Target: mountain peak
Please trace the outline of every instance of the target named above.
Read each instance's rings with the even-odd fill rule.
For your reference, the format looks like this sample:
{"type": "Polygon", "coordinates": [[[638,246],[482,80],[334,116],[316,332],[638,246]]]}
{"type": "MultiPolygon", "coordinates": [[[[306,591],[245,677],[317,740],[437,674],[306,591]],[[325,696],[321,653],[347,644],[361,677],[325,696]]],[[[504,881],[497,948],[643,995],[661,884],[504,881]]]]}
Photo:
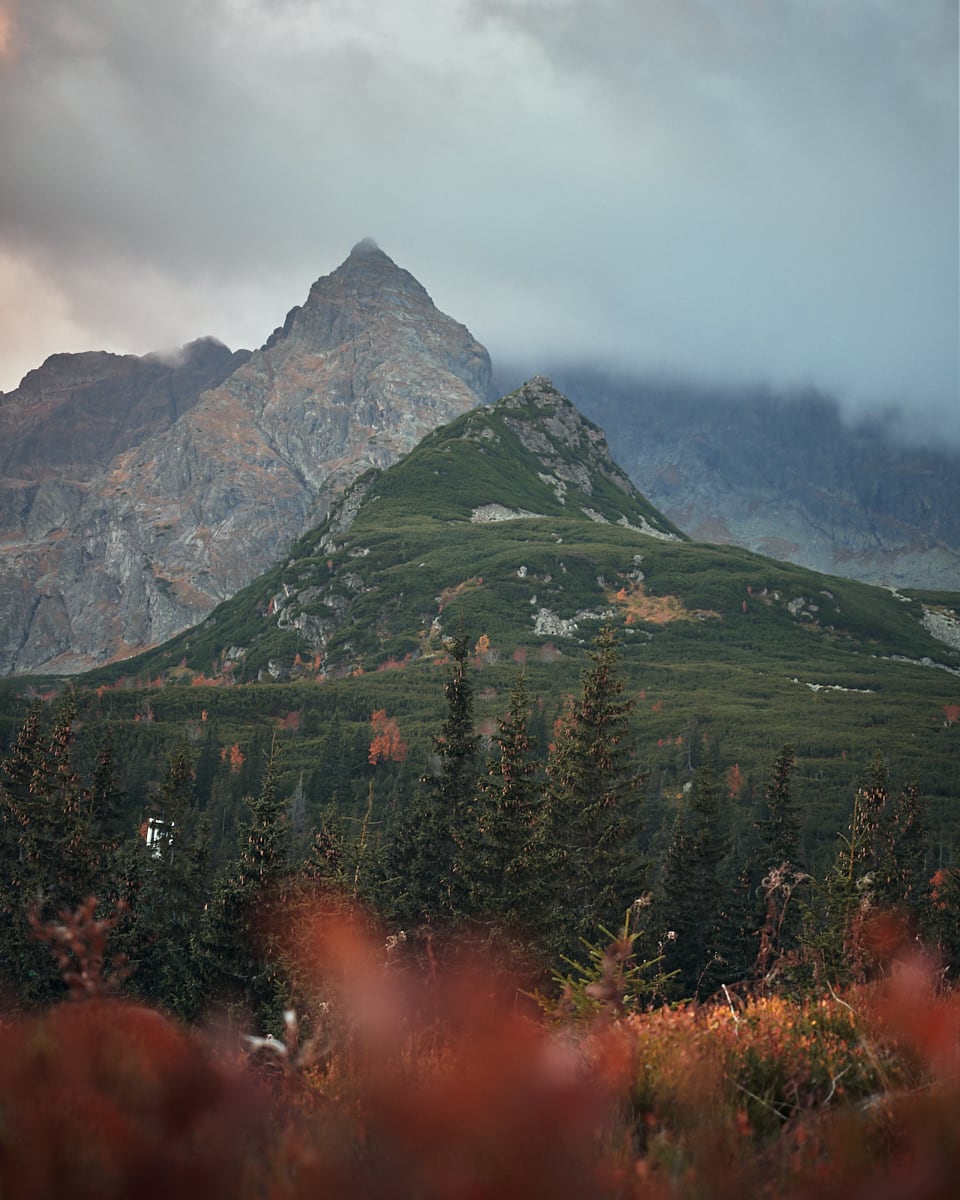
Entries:
{"type": "Polygon", "coordinates": [[[316,280],[312,285],[306,306],[332,301],[342,306],[350,296],[353,300],[368,301],[375,298],[381,300],[387,292],[415,297],[433,308],[427,292],[414,276],[402,268],[382,250],[375,240],[368,237],[358,242],[344,261],[331,273],[316,280]]]}
{"type": "Polygon", "coordinates": [[[366,237],[354,245],[352,249],[349,257],[366,257],[375,254],[383,254],[377,242],[372,237],[366,237]]]}
{"type": "Polygon", "coordinates": [[[405,458],[385,472],[378,484],[366,485],[376,503],[376,520],[385,519],[397,497],[402,510],[415,496],[417,511],[438,521],[483,522],[533,516],[619,525],[661,540],[681,540],[683,535],[640,494],[610,455],[603,432],[583,416],[569,400],[544,379],[538,377],[490,406],[481,406],[434,430],[405,458]]]}
{"type": "Polygon", "coordinates": [[[17,658],[0,649],[0,669],[31,669],[56,659],[57,666],[92,662],[168,636],[209,612],[215,602],[243,586],[324,512],[342,487],[372,466],[383,467],[411,451],[426,433],[489,399],[490,357],[464,326],[438,310],[417,280],[366,238],[335,271],[316,281],[304,303],[292,309],[281,327],[240,366],[227,349],[207,342],[181,352],[175,367],[157,355],[145,361],[106,354],[50,361],[20,397],[31,400],[45,379],[44,435],[33,475],[53,474],[59,487],[40,496],[25,529],[23,477],[29,451],[18,425],[26,405],[4,400],[0,413],[0,473],[19,482],[0,491],[0,530],[31,546],[28,590],[22,587],[24,561],[19,554],[0,564],[0,621],[17,658]],[[75,459],[91,463],[96,482],[70,491],[68,513],[59,482],[72,476],[75,459]],[[79,553],[97,564],[81,574],[65,566],[51,596],[46,582],[79,553]],[[67,527],[78,531],[57,537],[53,562],[48,533],[67,527]],[[64,414],[53,437],[53,408],[64,414]],[[82,541],[91,528],[97,528],[96,542],[82,541]]]}
{"type": "MultiPolygon", "coordinates": [[[[522,384],[512,395],[516,401],[524,403],[540,409],[545,405],[552,405],[559,402],[574,409],[572,402],[557,388],[549,377],[539,374],[532,377],[522,384]]],[[[582,419],[582,414],[577,415],[582,419]]]]}

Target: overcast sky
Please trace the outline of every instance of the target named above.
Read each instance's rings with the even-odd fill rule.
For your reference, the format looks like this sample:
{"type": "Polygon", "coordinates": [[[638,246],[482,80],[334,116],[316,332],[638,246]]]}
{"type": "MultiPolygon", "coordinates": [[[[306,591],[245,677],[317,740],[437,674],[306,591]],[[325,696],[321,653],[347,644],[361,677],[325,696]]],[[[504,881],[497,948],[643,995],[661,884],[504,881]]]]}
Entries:
{"type": "Polygon", "coordinates": [[[579,356],[709,379],[819,385],[853,405],[901,404],[922,421],[939,412],[958,432],[958,35],[954,0],[181,0],[0,0],[0,389],[9,390],[50,352],[98,348],[141,353],[211,334],[232,346],[258,347],[317,277],[334,269],[359,239],[371,236],[498,357],[548,363],[579,356]]]}

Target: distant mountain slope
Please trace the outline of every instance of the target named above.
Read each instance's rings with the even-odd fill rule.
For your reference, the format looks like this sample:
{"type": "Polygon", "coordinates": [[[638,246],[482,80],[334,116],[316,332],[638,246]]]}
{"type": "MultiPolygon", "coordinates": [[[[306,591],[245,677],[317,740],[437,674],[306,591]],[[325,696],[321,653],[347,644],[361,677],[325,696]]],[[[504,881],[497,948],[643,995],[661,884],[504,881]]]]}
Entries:
{"type": "MultiPolygon", "coordinates": [[[[738,545],[834,574],[881,584],[955,590],[960,588],[960,448],[943,445],[928,449],[899,442],[893,425],[877,420],[852,426],[842,419],[835,402],[814,392],[781,396],[759,389],[740,391],[618,375],[597,369],[552,368],[551,377],[584,413],[603,427],[614,454],[643,493],[695,539],[738,545]]],[[[504,372],[506,385],[518,372],[504,372]]]]}
{"type": "Polygon", "coordinates": [[[0,395],[0,531],[21,541],[50,530],[51,505],[66,504],[72,488],[75,500],[113,457],[168,429],[179,417],[196,405],[202,392],[219,384],[250,356],[248,351],[233,352],[210,337],[189,344],[174,356],[149,355],[142,357],[97,352],[52,355],[38,368],[28,373],[15,391],[0,395]]]}
{"type": "Polygon", "coordinates": [[[249,357],[249,350],[232,351],[213,338],[203,338],[186,345],[177,354],[136,356],[96,352],[51,355],[40,367],[28,373],[14,392],[0,395],[0,478],[40,481],[63,477],[79,482],[89,479],[117,454],[164,430],[196,404],[202,392],[219,384],[249,357]]]}
{"type": "MultiPolygon", "coordinates": [[[[427,431],[489,398],[489,356],[463,326],[438,311],[421,285],[370,241],[360,243],[338,270],[314,283],[308,297],[262,347],[174,420],[137,443],[131,436],[84,491],[79,506],[50,506],[42,527],[25,531],[9,519],[0,631],[0,671],[75,671],[164,640],[197,620],[276,560],[278,553],[324,512],[342,487],[369,466],[384,466],[412,448],[427,431]]],[[[29,395],[19,395],[11,410],[29,402],[29,395]]]]}
{"type": "Polygon", "coordinates": [[[100,352],[54,355],[25,377],[17,390],[0,396],[0,673],[42,662],[69,643],[68,595],[85,587],[86,556],[75,535],[86,505],[99,491],[98,481],[113,457],[163,432],[196,405],[202,392],[219,384],[249,356],[249,351],[233,351],[208,337],[187,345],[175,356],[124,356],[100,352]]]}
{"type": "Polygon", "coordinates": [[[602,433],[544,378],[536,378],[490,407],[477,409],[427,436],[409,455],[388,469],[368,471],[349,488],[325,520],[299,540],[281,562],[217,609],[203,623],[128,666],[135,672],[231,681],[304,677],[335,677],[444,653],[444,638],[464,628],[489,654],[584,646],[605,622],[618,626],[626,643],[651,660],[678,664],[735,661],[792,675],[817,667],[862,672],[867,658],[929,658],[960,675],[960,627],[951,596],[927,602],[783,563],[736,548],[692,543],[639,493],[612,459],[602,433]]]}

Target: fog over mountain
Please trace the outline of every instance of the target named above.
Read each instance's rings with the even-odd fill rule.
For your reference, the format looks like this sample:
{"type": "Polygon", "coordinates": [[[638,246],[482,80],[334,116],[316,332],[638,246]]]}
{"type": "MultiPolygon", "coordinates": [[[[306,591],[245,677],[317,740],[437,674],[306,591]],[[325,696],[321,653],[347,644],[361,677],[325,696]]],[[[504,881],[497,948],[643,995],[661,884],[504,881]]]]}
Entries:
{"type": "Polygon", "coordinates": [[[261,345],[283,312],[361,237],[371,233],[499,358],[556,362],[561,356],[733,385],[814,386],[837,395],[849,413],[901,405],[914,435],[960,438],[957,378],[957,9],[952,0],[726,0],[449,0],[441,6],[422,0],[171,0],[160,7],[141,0],[0,0],[0,388],[8,391],[52,352],[99,349],[138,354],[212,334],[232,347],[261,345]]]}

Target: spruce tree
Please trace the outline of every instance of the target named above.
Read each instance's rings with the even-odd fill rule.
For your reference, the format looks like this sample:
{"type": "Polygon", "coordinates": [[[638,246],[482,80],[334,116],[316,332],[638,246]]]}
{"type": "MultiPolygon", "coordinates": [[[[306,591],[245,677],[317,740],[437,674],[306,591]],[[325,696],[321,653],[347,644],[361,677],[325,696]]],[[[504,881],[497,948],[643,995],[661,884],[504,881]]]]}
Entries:
{"type": "Polygon", "coordinates": [[[798,869],[801,865],[799,820],[793,790],[793,776],[796,766],[795,752],[792,744],[784,743],[775,759],[771,778],[767,785],[765,795],[765,813],[758,825],[758,850],[759,868],[763,873],[785,864],[798,869]]]}
{"type": "Polygon", "coordinates": [[[37,853],[38,815],[33,815],[33,797],[38,784],[42,786],[46,777],[40,703],[31,708],[8,755],[0,766],[0,837],[2,844],[0,863],[0,966],[5,1003],[34,1003],[49,999],[55,987],[50,956],[29,934],[26,909],[44,896],[44,885],[38,870],[37,853]]]}
{"type": "Polygon", "coordinates": [[[896,908],[920,919],[918,903],[924,847],[923,806],[916,788],[907,788],[896,798],[891,797],[888,768],[882,750],[876,750],[865,777],[856,790],[848,836],[841,836],[836,862],[828,874],[808,921],[808,937],[822,968],[831,979],[841,981],[863,977],[873,969],[872,955],[863,945],[861,934],[864,923],[872,914],[896,908]]]}
{"type": "Polygon", "coordinates": [[[879,908],[907,911],[915,909],[922,891],[923,866],[926,852],[926,802],[915,783],[906,786],[895,795],[888,795],[883,813],[873,871],[872,901],[879,908]]]}
{"type": "Polygon", "coordinates": [[[209,831],[205,817],[197,813],[193,762],[188,748],[182,744],[171,756],[165,776],[153,800],[145,832],[126,853],[132,886],[130,928],[121,928],[120,946],[128,955],[134,970],[129,987],[137,994],[187,1020],[198,1015],[204,997],[201,974],[200,936],[208,894],[209,831]]]}
{"type": "Polygon", "coordinates": [[[727,877],[729,841],[713,768],[707,761],[696,770],[689,794],[681,804],[655,896],[653,919],[657,935],[663,940],[664,968],[667,972],[678,971],[677,986],[684,996],[694,996],[713,989],[724,973],[719,958],[724,897],[734,882],[727,877]]]}
{"type": "Polygon", "coordinates": [[[481,781],[475,809],[473,892],[472,906],[480,917],[503,928],[522,929],[532,936],[543,935],[546,918],[543,869],[546,837],[542,768],[536,756],[536,745],[528,727],[530,704],[523,670],[512,688],[508,712],[500,719],[486,775],[481,781]]]}
{"type": "Polygon", "coordinates": [[[782,746],[774,762],[771,778],[766,787],[764,816],[758,823],[758,845],[750,875],[750,884],[756,901],[754,909],[754,972],[759,979],[772,983],[786,963],[794,958],[802,940],[803,908],[800,898],[811,882],[801,863],[799,822],[792,781],[796,763],[793,746],[788,743],[782,746]]]}
{"type": "Polygon", "coordinates": [[[580,938],[594,936],[598,925],[613,929],[621,925],[624,911],[635,899],[639,883],[639,857],[637,847],[642,779],[634,763],[628,739],[629,719],[636,704],[625,696],[625,686],[617,671],[618,659],[613,629],[606,625],[595,639],[590,665],[583,673],[580,693],[566,705],[556,723],[546,765],[549,814],[549,861],[546,868],[555,906],[554,918],[567,946],[573,948],[580,938]]]}
{"type": "Polygon", "coordinates": [[[258,793],[245,799],[248,815],[241,832],[238,857],[224,868],[215,884],[202,932],[201,952],[205,991],[216,1001],[241,1012],[253,1015],[259,1026],[277,1034],[282,1028],[282,1011],[290,1001],[290,979],[285,975],[283,959],[283,922],[291,920],[299,894],[299,874],[290,867],[288,850],[289,844],[288,801],[279,795],[277,784],[277,742],[272,743],[258,793]]]}
{"type": "Polygon", "coordinates": [[[880,749],[875,752],[865,779],[856,790],[849,846],[850,873],[862,878],[873,873],[875,869],[890,852],[888,844],[889,828],[886,819],[889,800],[889,775],[886,760],[880,749]]]}
{"type": "Polygon", "coordinates": [[[396,887],[392,908],[397,918],[406,924],[437,924],[451,926],[473,915],[473,875],[476,868],[472,832],[476,825],[475,807],[479,780],[479,739],[474,731],[472,686],[468,670],[468,640],[462,635],[445,640],[454,666],[450,677],[443,688],[448,710],[439,735],[434,736],[434,751],[440,763],[437,771],[422,778],[411,807],[397,822],[392,853],[386,866],[388,877],[394,878],[396,887]]]}
{"type": "Polygon", "coordinates": [[[32,911],[42,924],[55,918],[64,910],[74,911],[88,896],[97,896],[103,910],[116,899],[117,887],[114,868],[113,801],[110,764],[105,760],[92,788],[84,787],[73,763],[74,729],[77,711],[76,697],[70,692],[58,705],[49,731],[45,727],[40,706],[33,706],[19,732],[15,744],[0,766],[0,950],[9,989],[25,1004],[43,1003],[62,991],[53,957],[31,936],[27,913],[32,911]]]}

